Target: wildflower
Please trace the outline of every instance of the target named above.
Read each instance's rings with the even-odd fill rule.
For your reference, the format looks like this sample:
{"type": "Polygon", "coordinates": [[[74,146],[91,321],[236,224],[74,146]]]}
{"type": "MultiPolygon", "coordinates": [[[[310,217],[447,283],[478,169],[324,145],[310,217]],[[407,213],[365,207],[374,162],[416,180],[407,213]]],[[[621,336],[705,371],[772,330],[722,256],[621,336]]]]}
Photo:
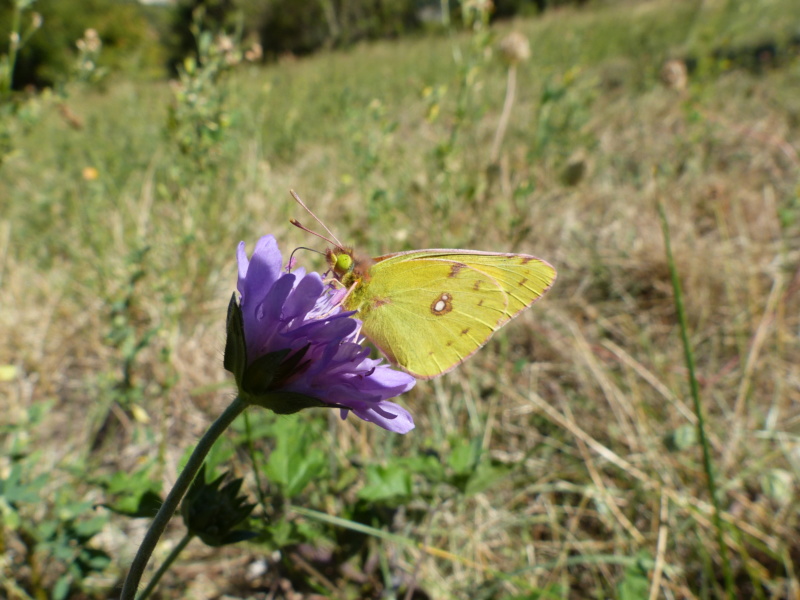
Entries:
{"type": "Polygon", "coordinates": [[[92,28],[85,30],[84,37],[76,41],[76,47],[83,53],[93,54],[98,53],[102,46],[102,42],[97,31],[92,28]]]}
{"type": "Polygon", "coordinates": [[[282,272],[282,258],[274,237],[265,235],[257,243],[252,257],[248,259],[243,241],[238,246],[239,279],[237,287],[241,297],[238,303],[234,294],[229,307],[225,368],[234,373],[241,398],[249,403],[266,407],[280,414],[289,414],[308,407],[323,406],[340,408],[343,420],[351,410],[359,418],[398,433],[406,433],[415,427],[411,415],[389,399],[409,390],[415,383],[414,378],[369,357],[370,350],[362,346],[361,323],[336,302],[341,294],[325,283],[319,274],[298,269],[293,272],[282,272]]]}
{"type": "Polygon", "coordinates": [[[254,42],[250,48],[246,51],[244,55],[246,60],[250,62],[254,62],[260,60],[263,55],[263,49],[260,43],[254,42]]]}
{"type": "Polygon", "coordinates": [[[512,32],[505,37],[499,44],[499,48],[502,58],[510,65],[515,65],[528,60],[531,55],[530,45],[528,39],[522,34],[518,32],[512,32]]]}
{"type": "Polygon", "coordinates": [[[82,174],[82,178],[87,181],[92,181],[97,180],[99,176],[99,172],[96,168],[91,166],[83,167],[82,174]]]}

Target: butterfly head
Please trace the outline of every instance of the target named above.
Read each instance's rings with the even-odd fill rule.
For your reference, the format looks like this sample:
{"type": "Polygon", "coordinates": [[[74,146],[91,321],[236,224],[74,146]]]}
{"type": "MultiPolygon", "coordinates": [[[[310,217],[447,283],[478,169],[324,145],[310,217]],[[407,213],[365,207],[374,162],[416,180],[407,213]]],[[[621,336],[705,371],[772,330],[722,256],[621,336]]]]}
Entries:
{"type": "Polygon", "coordinates": [[[326,258],[329,265],[336,277],[340,279],[353,271],[355,265],[355,261],[352,254],[352,250],[341,248],[329,249],[326,250],[326,258]]]}
{"type": "Polygon", "coordinates": [[[355,256],[352,249],[346,248],[329,248],[326,252],[326,256],[328,263],[336,278],[346,287],[369,279],[369,270],[372,260],[364,257],[355,256]]]}

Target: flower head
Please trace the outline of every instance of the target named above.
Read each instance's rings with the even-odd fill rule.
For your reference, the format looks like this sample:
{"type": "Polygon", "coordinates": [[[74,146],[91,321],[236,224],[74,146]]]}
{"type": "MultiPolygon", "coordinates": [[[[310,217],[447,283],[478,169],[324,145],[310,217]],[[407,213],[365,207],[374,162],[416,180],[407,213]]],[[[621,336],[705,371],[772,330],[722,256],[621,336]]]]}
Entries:
{"type": "Polygon", "coordinates": [[[530,45],[528,39],[522,34],[518,32],[512,32],[505,37],[499,44],[500,53],[503,59],[510,65],[516,65],[529,59],[531,55],[530,45]]]}
{"type": "Polygon", "coordinates": [[[241,397],[249,403],[261,405],[283,415],[314,406],[338,407],[344,419],[351,410],[358,417],[394,432],[405,433],[414,428],[413,419],[407,411],[389,399],[411,389],[416,382],[410,375],[395,370],[381,360],[369,359],[370,350],[362,346],[361,323],[336,302],[338,294],[316,273],[306,273],[302,268],[286,273],[282,268],[282,257],[273,236],[264,236],[257,243],[252,256],[248,259],[243,241],[238,248],[240,302],[232,298],[228,314],[228,336],[225,353],[225,368],[234,373],[241,397]]]}

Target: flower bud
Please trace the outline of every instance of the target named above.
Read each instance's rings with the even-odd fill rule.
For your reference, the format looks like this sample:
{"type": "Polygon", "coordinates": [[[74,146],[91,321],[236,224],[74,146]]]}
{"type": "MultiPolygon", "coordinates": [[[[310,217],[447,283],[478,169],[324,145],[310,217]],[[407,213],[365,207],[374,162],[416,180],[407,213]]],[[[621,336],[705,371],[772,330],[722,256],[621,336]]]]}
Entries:
{"type": "Polygon", "coordinates": [[[247,503],[246,496],[237,496],[243,480],[239,478],[231,481],[220,489],[221,484],[227,473],[210,482],[205,481],[205,468],[202,468],[181,505],[181,513],[186,527],[192,534],[196,535],[207,545],[215,547],[239,542],[256,536],[256,532],[234,529],[248,517],[256,505],[247,503]]]}

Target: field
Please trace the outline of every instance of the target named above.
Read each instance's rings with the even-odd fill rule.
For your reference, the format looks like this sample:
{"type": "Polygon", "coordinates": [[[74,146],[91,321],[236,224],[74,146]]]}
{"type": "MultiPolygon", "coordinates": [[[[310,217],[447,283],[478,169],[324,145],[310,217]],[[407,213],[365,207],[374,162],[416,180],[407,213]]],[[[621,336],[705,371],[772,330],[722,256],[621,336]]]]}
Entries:
{"type": "MultiPolygon", "coordinates": [[[[243,478],[241,493],[256,505],[246,525],[257,537],[217,549],[192,540],[157,587],[156,598],[458,598],[514,600],[541,598],[800,598],[800,240],[800,6],[795,0],[686,2],[603,2],[447,35],[402,39],[264,65],[219,66],[218,77],[186,76],[185,87],[111,76],[100,85],[74,84],[65,98],[33,100],[0,171],[0,445],[0,593],[9,598],[115,598],[149,521],[123,516],[172,486],[191,447],[236,394],[233,379],[223,368],[226,308],[237,282],[236,245],[272,233],[286,258],[298,246],[324,251],[325,243],[290,225],[290,217],[320,229],[289,196],[293,188],[342,241],[372,255],[421,248],[464,248],[538,255],[558,268],[558,281],[543,299],[496,334],[476,356],[442,378],[421,382],[396,401],[412,412],[417,428],[402,436],[320,407],[282,416],[253,406],[223,435],[209,459],[216,472],[243,478]],[[498,43],[514,30],[529,39],[531,56],[503,62],[498,43]],[[695,360],[686,359],[683,332],[695,360]]],[[[160,565],[186,531],[176,516],[153,556],[160,565]]],[[[324,272],[324,257],[298,250],[298,265],[324,272]]]]}

